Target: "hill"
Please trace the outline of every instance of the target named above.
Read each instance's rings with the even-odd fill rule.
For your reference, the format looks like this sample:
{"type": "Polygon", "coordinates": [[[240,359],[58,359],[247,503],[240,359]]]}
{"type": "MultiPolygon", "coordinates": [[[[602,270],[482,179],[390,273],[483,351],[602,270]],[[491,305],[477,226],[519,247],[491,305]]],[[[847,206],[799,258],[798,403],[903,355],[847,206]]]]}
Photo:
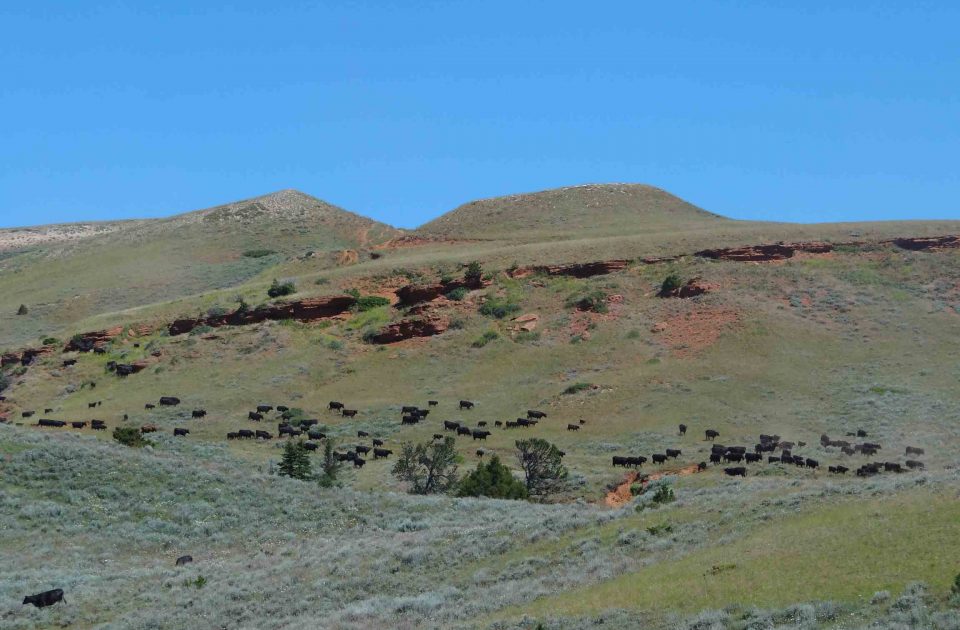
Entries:
{"type": "Polygon", "coordinates": [[[681,231],[693,229],[716,228],[733,221],[703,210],[659,188],[638,184],[590,184],[472,201],[465,204],[418,228],[417,232],[459,238],[535,240],[558,237],[564,238],[681,231]]]}
{"type": "MultiPolygon", "coordinates": [[[[960,340],[960,222],[950,221],[818,225],[748,224],[683,210],[680,222],[630,223],[621,233],[511,238],[382,231],[366,245],[344,238],[365,254],[349,265],[302,253],[315,234],[283,236],[285,252],[248,260],[265,266],[229,286],[162,300],[120,275],[113,280],[137,307],[73,320],[56,343],[2,356],[0,418],[0,553],[13,569],[0,576],[0,624],[5,627],[338,628],[715,628],[956,628],[955,576],[960,400],[956,361],[960,340]],[[459,475],[496,455],[519,480],[525,477],[516,441],[539,437],[556,446],[569,473],[564,487],[541,502],[412,495],[392,471],[406,445],[436,442],[436,435],[453,437],[459,475]],[[292,480],[276,475],[287,439],[277,435],[284,414],[318,448],[308,458],[318,470],[325,441],[363,461],[341,470],[334,484],[292,480]],[[18,606],[24,594],[64,587],[69,603],[40,610],[18,606]],[[133,449],[111,439],[114,428],[146,429],[150,447],[133,449]],[[296,278],[297,293],[273,300],[265,293],[273,276],[296,278]],[[420,422],[401,421],[409,404],[430,411],[420,422]],[[89,423],[79,428],[38,426],[39,418],[89,423]],[[533,426],[517,425],[530,409],[547,414],[533,426]],[[640,456],[648,460],[622,467],[613,458],[640,456]],[[271,437],[243,439],[239,431],[266,431],[271,437]],[[737,445],[760,461],[737,462],[737,445]],[[333,400],[357,412],[346,416],[329,407],[333,400]],[[180,405],[158,406],[160,396],[177,396],[180,405]],[[183,553],[195,557],[185,568],[172,564],[183,553]],[[72,332],[89,332],[78,344],[66,344],[72,332]],[[470,434],[451,432],[445,422],[459,422],[470,434]],[[373,438],[391,452],[374,458],[373,438]]],[[[205,211],[89,239],[117,239],[125,262],[142,246],[175,233],[202,252],[222,252],[215,225],[230,225],[226,249],[268,246],[286,220],[261,200],[205,211]]],[[[166,267],[174,281],[195,280],[209,262],[185,248],[183,267],[166,267]]],[[[62,266],[62,286],[85,282],[90,269],[62,266]]],[[[8,288],[31,276],[30,252],[7,259],[26,261],[8,288]]],[[[79,243],[56,251],[69,259],[87,251],[79,243]]]]}
{"type": "MultiPolygon", "coordinates": [[[[21,343],[60,332],[82,319],[218,289],[235,288],[293,257],[321,255],[340,250],[353,250],[371,246],[401,234],[397,230],[296,191],[289,190],[167,218],[111,224],[111,229],[77,231],[82,237],[26,241],[24,248],[6,252],[0,262],[0,324],[7,342],[21,343]],[[13,316],[20,304],[28,304],[31,314],[30,319],[13,316]]],[[[38,233],[51,233],[46,229],[37,229],[38,233]]]]}

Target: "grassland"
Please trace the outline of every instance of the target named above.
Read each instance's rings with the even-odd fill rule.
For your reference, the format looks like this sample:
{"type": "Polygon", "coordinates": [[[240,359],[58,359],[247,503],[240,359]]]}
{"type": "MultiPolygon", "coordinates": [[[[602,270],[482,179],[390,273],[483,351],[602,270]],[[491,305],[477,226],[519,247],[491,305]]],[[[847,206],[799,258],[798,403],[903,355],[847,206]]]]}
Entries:
{"type": "MultiPolygon", "coordinates": [[[[0,553],[13,569],[0,577],[0,626],[16,628],[52,627],[459,628],[738,628],[956,628],[960,622],[949,587],[959,570],[956,448],[960,445],[960,252],[908,252],[889,245],[850,248],[773,263],[747,264],[685,257],[666,265],[633,264],[618,273],[586,279],[503,274],[509,266],[690,252],[700,247],[784,240],[870,238],[960,232],[953,223],[788,226],[734,223],[693,208],[688,231],[669,231],[669,214],[656,229],[618,235],[596,233],[543,242],[551,217],[547,205],[528,233],[510,241],[492,231],[468,242],[431,241],[416,247],[373,249],[382,255],[343,266],[324,256],[301,257],[303,242],[290,241],[282,254],[245,259],[245,276],[219,289],[203,279],[190,292],[144,300],[132,294],[121,312],[109,301],[63,318],[60,336],[117,323],[158,322],[231,305],[237,293],[259,305],[272,277],[295,278],[302,298],[360,287],[364,293],[462,272],[461,263],[480,259],[493,284],[435,309],[457,325],[437,337],[378,347],[363,342],[364,333],[407,314],[391,306],[317,323],[274,322],[171,336],[162,331],[117,339],[101,354],[46,355],[26,369],[9,367],[8,411],[52,408],[49,418],[106,420],[110,426],[155,424],[161,429],[151,449],[123,448],[104,433],[0,425],[0,553]],[[391,459],[344,471],[337,489],[276,477],[279,441],[225,441],[227,431],[267,427],[247,420],[247,412],[260,403],[300,408],[343,447],[356,443],[358,429],[380,437],[396,451],[403,442],[428,440],[445,419],[494,424],[537,408],[549,414],[534,430],[495,430],[487,441],[458,440],[461,472],[473,467],[480,446],[517,469],[513,445],[519,437],[542,436],[564,449],[572,484],[549,504],[410,496],[390,474],[391,459]],[[649,492],[620,508],[607,507],[603,496],[625,473],[610,466],[611,455],[683,450],[667,469],[707,459],[704,428],[718,429],[723,443],[752,445],[761,431],[808,443],[797,454],[854,467],[862,460],[819,445],[820,433],[838,437],[861,428],[884,446],[881,459],[902,462],[904,445],[925,447],[926,471],[861,478],[764,463],[736,482],[717,469],[668,480],[678,500],[646,510],[649,492]],[[480,314],[481,303],[495,297],[539,318],[535,334],[517,335],[509,322],[480,314]],[[656,289],[670,271],[711,284],[712,292],[690,300],[657,298],[656,289]],[[24,593],[55,587],[66,588],[70,604],[41,611],[17,607],[24,593]],[[425,423],[400,426],[400,406],[440,400],[425,423]],[[123,380],[107,372],[106,362],[144,359],[150,367],[123,380]],[[581,312],[571,305],[588,293],[610,298],[603,313],[581,312]],[[355,420],[327,411],[328,400],[341,400],[360,411],[355,420]],[[164,394],[183,398],[180,408],[143,409],[164,394]],[[186,568],[173,568],[172,559],[186,552],[198,560],[186,568]],[[190,438],[174,440],[173,427],[190,427],[190,438]],[[477,402],[472,412],[457,409],[460,398],[477,402]],[[189,417],[196,407],[209,411],[202,421],[189,417]]],[[[8,346],[52,331],[32,314],[3,333],[8,346]]],[[[64,250],[59,291],[90,271],[64,250]]],[[[170,285],[199,271],[186,259],[165,262],[170,285]]],[[[38,271],[22,258],[23,272],[0,280],[19,292],[38,271]]],[[[218,245],[233,251],[280,246],[252,238],[218,245]]],[[[562,210],[557,226],[576,218],[562,210]]]]}

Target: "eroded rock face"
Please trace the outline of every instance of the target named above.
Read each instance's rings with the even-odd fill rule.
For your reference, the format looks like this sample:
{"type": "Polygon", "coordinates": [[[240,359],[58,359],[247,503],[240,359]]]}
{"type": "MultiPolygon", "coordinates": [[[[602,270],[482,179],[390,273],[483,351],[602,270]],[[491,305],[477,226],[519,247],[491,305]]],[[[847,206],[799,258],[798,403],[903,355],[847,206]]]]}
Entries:
{"type": "Polygon", "coordinates": [[[64,349],[65,352],[73,351],[86,352],[90,352],[95,348],[102,347],[122,334],[124,329],[122,325],[105,330],[82,333],[76,336],[68,342],[64,349]]]}
{"type": "Polygon", "coordinates": [[[4,353],[0,358],[0,366],[4,367],[8,365],[20,365],[27,366],[32,364],[36,358],[53,353],[55,350],[54,346],[47,346],[36,348],[31,348],[4,353]]]}
{"type": "Polygon", "coordinates": [[[568,276],[578,278],[584,278],[612,273],[623,270],[628,267],[631,261],[627,259],[615,259],[613,260],[555,265],[520,267],[507,273],[514,278],[521,278],[536,274],[540,274],[552,276],[568,276]]]}
{"type": "Polygon", "coordinates": [[[370,340],[377,344],[389,344],[417,337],[424,337],[437,335],[446,331],[449,327],[449,320],[442,317],[426,317],[405,320],[385,326],[370,340]]]}
{"type": "Polygon", "coordinates": [[[678,298],[689,298],[704,294],[714,290],[716,286],[704,282],[699,278],[693,278],[680,287],[667,291],[660,291],[658,295],[665,298],[675,297],[678,298]]]}
{"type": "Polygon", "coordinates": [[[934,251],[943,249],[956,248],[960,247],[960,236],[954,235],[934,237],[901,238],[893,239],[891,242],[898,247],[905,249],[916,251],[930,250],[934,251]]]}
{"type": "Polygon", "coordinates": [[[481,280],[471,281],[461,279],[445,283],[421,284],[414,284],[406,285],[397,289],[396,294],[398,301],[397,306],[402,308],[435,300],[458,288],[464,288],[471,290],[482,288],[490,284],[481,280]]]}
{"type": "Polygon", "coordinates": [[[187,318],[175,320],[168,328],[169,335],[177,335],[187,333],[200,326],[218,327],[254,324],[269,320],[278,320],[293,319],[304,322],[315,321],[332,317],[345,313],[356,303],[354,296],[344,295],[313,298],[278,304],[247,311],[237,311],[225,315],[196,318],[187,318]]]}
{"type": "Polygon", "coordinates": [[[832,251],[834,246],[830,243],[816,241],[814,242],[782,243],[739,247],[702,250],[695,253],[696,256],[720,260],[725,260],[745,262],[761,262],[781,260],[793,257],[797,252],[818,253],[826,253],[832,251]]]}

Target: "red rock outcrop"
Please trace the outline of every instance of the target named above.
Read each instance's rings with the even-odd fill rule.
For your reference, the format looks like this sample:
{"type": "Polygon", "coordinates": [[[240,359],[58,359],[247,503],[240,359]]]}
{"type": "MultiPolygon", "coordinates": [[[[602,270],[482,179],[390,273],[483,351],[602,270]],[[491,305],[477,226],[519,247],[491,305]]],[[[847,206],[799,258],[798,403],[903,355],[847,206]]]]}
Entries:
{"type": "Polygon", "coordinates": [[[269,320],[281,320],[292,319],[307,322],[330,318],[342,314],[350,309],[357,302],[353,296],[345,295],[311,298],[267,306],[253,310],[239,311],[220,316],[178,319],[169,325],[168,331],[171,336],[187,333],[200,326],[218,327],[254,324],[269,320]]]}
{"type": "Polygon", "coordinates": [[[437,335],[446,331],[449,327],[449,320],[442,317],[408,319],[385,326],[370,339],[371,343],[382,344],[389,344],[416,337],[424,337],[437,335]]]}
{"type": "Polygon", "coordinates": [[[30,348],[4,353],[0,358],[0,367],[17,364],[25,366],[32,364],[37,357],[52,354],[55,350],[55,346],[47,345],[39,348],[30,348]]]}
{"type": "Polygon", "coordinates": [[[680,298],[689,298],[704,294],[714,290],[716,286],[704,282],[699,278],[692,278],[685,285],[666,291],[661,290],[658,294],[659,297],[669,298],[673,297],[680,298]]]}
{"type": "Polygon", "coordinates": [[[78,334],[71,339],[64,348],[64,352],[75,351],[84,352],[88,352],[98,347],[102,347],[123,333],[124,326],[117,326],[109,329],[78,334]]]}
{"type": "Polygon", "coordinates": [[[960,248],[960,236],[954,235],[934,237],[901,238],[893,239],[889,242],[901,248],[916,251],[924,251],[922,250],[934,251],[952,248],[960,248]]]}
{"type": "Polygon", "coordinates": [[[569,276],[577,278],[584,278],[612,273],[627,268],[631,261],[627,259],[616,259],[604,261],[597,261],[586,263],[579,263],[555,265],[520,267],[507,272],[512,278],[521,278],[536,274],[540,274],[552,276],[569,276]]]}
{"type": "Polygon", "coordinates": [[[740,247],[702,250],[695,253],[696,256],[713,259],[746,262],[761,262],[781,260],[793,257],[797,252],[820,253],[826,253],[833,250],[833,244],[824,242],[808,242],[786,243],[781,243],[740,247]]]}
{"type": "Polygon", "coordinates": [[[490,281],[461,279],[445,283],[423,284],[414,284],[406,285],[397,289],[396,294],[398,300],[397,307],[406,307],[434,300],[458,288],[465,288],[469,290],[479,289],[489,285],[490,281]]]}

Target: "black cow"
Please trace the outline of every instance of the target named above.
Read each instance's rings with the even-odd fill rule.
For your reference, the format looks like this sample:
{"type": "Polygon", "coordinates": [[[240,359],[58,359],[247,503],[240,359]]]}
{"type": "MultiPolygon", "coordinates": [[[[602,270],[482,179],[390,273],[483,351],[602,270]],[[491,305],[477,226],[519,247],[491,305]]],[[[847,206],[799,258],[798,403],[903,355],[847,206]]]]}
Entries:
{"type": "Polygon", "coordinates": [[[30,410],[32,411],[24,411],[21,413],[21,417],[24,418],[28,418],[32,417],[35,413],[35,411],[30,410]]]}
{"type": "Polygon", "coordinates": [[[273,410],[273,407],[269,405],[258,405],[256,409],[258,411],[256,412],[265,413],[269,412],[273,410]]]}
{"type": "Polygon", "coordinates": [[[147,403],[144,408],[147,410],[150,410],[155,408],[155,405],[153,404],[147,403]]]}
{"type": "Polygon", "coordinates": [[[712,452],[709,457],[709,461],[713,464],[717,464],[721,463],[723,457],[721,453],[712,452]]]}
{"type": "Polygon", "coordinates": [[[682,454],[681,450],[677,449],[666,449],[665,453],[667,457],[676,459],[678,456],[682,454]]]}
{"type": "Polygon", "coordinates": [[[161,397],[159,400],[159,404],[162,406],[176,406],[180,404],[180,399],[176,397],[161,397]]]}
{"type": "Polygon", "coordinates": [[[744,457],[745,457],[745,462],[749,464],[750,463],[756,463],[762,461],[762,455],[758,453],[746,453],[744,457]]]}
{"type": "Polygon", "coordinates": [[[289,407],[282,405],[278,405],[276,408],[277,411],[281,413],[289,411],[289,407]]]}
{"type": "Polygon", "coordinates": [[[305,450],[311,451],[315,451],[318,450],[318,446],[316,443],[312,442],[304,442],[303,446],[304,446],[305,450]]]}
{"type": "Polygon", "coordinates": [[[355,468],[359,468],[363,467],[366,462],[367,461],[357,456],[353,460],[355,468]]]}
{"type": "Polygon", "coordinates": [[[328,410],[341,410],[344,408],[344,404],[340,402],[334,401],[330,401],[328,405],[328,410]]]}
{"type": "Polygon", "coordinates": [[[422,419],[426,418],[429,414],[431,410],[420,409],[416,409],[418,410],[412,411],[413,415],[417,415],[418,416],[422,419]]]}
{"type": "Polygon", "coordinates": [[[248,419],[252,421],[262,421],[263,419],[263,415],[257,412],[250,411],[252,412],[248,412],[248,419]]]}
{"type": "Polygon", "coordinates": [[[319,419],[303,419],[299,421],[299,425],[302,427],[314,426],[319,424],[319,419]]]}
{"type": "Polygon", "coordinates": [[[413,415],[404,415],[402,418],[402,425],[413,425],[418,424],[420,420],[419,416],[413,415]]]}
{"type": "Polygon", "coordinates": [[[53,589],[33,595],[27,596],[23,600],[22,605],[32,604],[38,608],[46,607],[62,601],[66,604],[64,597],[64,591],[61,589],[53,589]]]}
{"type": "Polygon", "coordinates": [[[91,425],[92,429],[97,430],[105,430],[106,428],[104,421],[98,420],[92,420],[91,425]]]}
{"type": "Polygon", "coordinates": [[[443,426],[444,430],[449,430],[456,431],[460,426],[459,422],[453,421],[444,421],[443,426]]]}
{"type": "Polygon", "coordinates": [[[581,428],[579,424],[568,424],[567,426],[567,430],[570,431],[577,431],[581,428]]]}
{"type": "Polygon", "coordinates": [[[266,431],[256,430],[255,433],[255,437],[258,439],[264,439],[269,440],[273,438],[272,434],[266,431]]]}
{"type": "Polygon", "coordinates": [[[480,421],[477,423],[478,427],[486,427],[487,425],[487,421],[480,421]]]}
{"type": "Polygon", "coordinates": [[[842,447],[841,448],[841,452],[846,455],[850,456],[854,455],[856,451],[852,448],[848,446],[844,446],[842,447]]]}
{"type": "Polygon", "coordinates": [[[503,426],[503,422],[499,420],[496,420],[494,423],[495,427],[501,427],[503,426]]]}
{"type": "Polygon", "coordinates": [[[457,435],[471,435],[471,431],[469,427],[463,426],[459,426],[457,429],[457,435]]]}
{"type": "Polygon", "coordinates": [[[354,417],[356,416],[358,411],[355,409],[344,409],[346,408],[340,410],[343,417],[354,417]]]}
{"type": "Polygon", "coordinates": [[[686,432],[687,428],[687,425],[683,424],[679,424],[679,435],[684,436],[686,432]]]}
{"type": "Polygon", "coordinates": [[[86,427],[87,423],[86,421],[74,421],[70,423],[72,427],[77,429],[81,429],[86,427]]]}
{"type": "Polygon", "coordinates": [[[888,472],[893,472],[900,473],[904,471],[899,463],[890,462],[884,462],[884,470],[888,472]]]}
{"type": "Polygon", "coordinates": [[[401,409],[401,414],[409,414],[417,412],[420,409],[416,406],[412,406],[406,405],[408,406],[402,406],[401,409]]]}
{"type": "Polygon", "coordinates": [[[118,377],[126,377],[130,375],[134,374],[135,369],[133,365],[127,364],[116,364],[114,369],[118,377]]]}
{"type": "Polygon", "coordinates": [[[189,430],[185,428],[175,428],[174,431],[174,436],[186,436],[189,434],[189,430]]]}
{"type": "Polygon", "coordinates": [[[506,421],[504,427],[506,429],[515,428],[519,425],[514,421],[506,421]]]}
{"type": "Polygon", "coordinates": [[[278,432],[280,436],[287,435],[292,435],[294,431],[293,427],[289,425],[285,424],[278,425],[278,432]]]}
{"type": "Polygon", "coordinates": [[[392,451],[388,449],[380,448],[376,448],[373,450],[375,459],[385,458],[389,457],[392,453],[392,451]]]}
{"type": "Polygon", "coordinates": [[[98,402],[92,402],[88,403],[88,408],[95,408],[98,406],[98,402]]]}
{"type": "Polygon", "coordinates": [[[369,433],[365,431],[360,430],[357,432],[357,436],[360,437],[369,437],[369,433]]]}
{"type": "Polygon", "coordinates": [[[478,458],[482,458],[486,453],[487,452],[483,449],[477,449],[476,451],[476,455],[478,458]]]}
{"type": "Polygon", "coordinates": [[[665,463],[667,459],[667,455],[663,454],[652,454],[652,460],[654,464],[661,464],[665,463]]]}
{"type": "Polygon", "coordinates": [[[473,408],[475,404],[473,402],[469,401],[462,400],[460,401],[459,402],[459,409],[468,409],[468,410],[473,408]]]}
{"type": "Polygon", "coordinates": [[[433,407],[438,405],[438,401],[434,400],[429,400],[427,405],[433,407]]]}
{"type": "Polygon", "coordinates": [[[434,439],[432,440],[441,440],[445,437],[441,434],[433,434],[432,438],[434,439]]]}
{"type": "Polygon", "coordinates": [[[58,427],[56,428],[64,427],[67,423],[64,421],[48,419],[39,419],[38,425],[44,427],[58,427]]]}
{"type": "Polygon", "coordinates": [[[857,429],[856,434],[857,437],[867,437],[867,433],[865,430],[861,429],[857,429]]]}
{"type": "Polygon", "coordinates": [[[527,410],[527,418],[539,419],[543,419],[547,417],[547,413],[537,410],[527,410]]]}
{"type": "Polygon", "coordinates": [[[917,447],[907,446],[905,452],[906,455],[924,455],[925,453],[924,449],[917,447]]]}
{"type": "Polygon", "coordinates": [[[191,555],[185,555],[177,558],[175,562],[175,566],[183,566],[193,562],[193,559],[191,555]]]}
{"type": "Polygon", "coordinates": [[[805,463],[806,467],[815,469],[819,467],[819,463],[818,461],[811,458],[806,458],[805,463]]]}
{"type": "Polygon", "coordinates": [[[532,426],[533,421],[529,419],[523,418],[518,418],[515,422],[515,426],[526,427],[532,426]]]}
{"type": "Polygon", "coordinates": [[[768,459],[768,463],[779,463],[781,462],[781,458],[776,456],[769,456],[768,459]]]}
{"type": "Polygon", "coordinates": [[[355,448],[356,453],[367,454],[371,449],[371,447],[363,445],[359,445],[355,446],[355,448]]]}
{"type": "Polygon", "coordinates": [[[728,451],[723,457],[726,462],[740,462],[744,460],[745,454],[746,453],[742,453],[733,451],[728,451]]]}
{"type": "Polygon", "coordinates": [[[485,440],[490,435],[490,431],[474,429],[471,434],[474,441],[478,439],[485,440]]]}
{"type": "Polygon", "coordinates": [[[924,465],[923,462],[916,460],[907,460],[906,465],[909,469],[913,470],[920,469],[924,469],[924,465]]]}
{"type": "Polygon", "coordinates": [[[628,457],[622,456],[612,456],[612,466],[616,467],[617,466],[621,466],[626,467],[628,464],[628,457]]]}
{"type": "Polygon", "coordinates": [[[237,439],[238,437],[238,433],[236,432],[228,432],[227,435],[227,439],[230,440],[237,439]]]}
{"type": "Polygon", "coordinates": [[[77,361],[77,359],[67,359],[62,362],[62,366],[64,367],[68,367],[76,365],[77,361]]]}
{"type": "Polygon", "coordinates": [[[53,408],[45,408],[44,411],[45,414],[53,413],[53,408]]]}
{"type": "Polygon", "coordinates": [[[707,463],[703,461],[700,461],[697,466],[698,472],[700,472],[705,471],[707,467],[707,463]]]}
{"type": "Polygon", "coordinates": [[[192,418],[202,418],[206,416],[207,414],[206,410],[201,409],[197,409],[192,411],[192,418]]]}
{"type": "Polygon", "coordinates": [[[253,430],[246,429],[242,429],[237,432],[238,433],[238,437],[242,438],[246,438],[250,439],[255,438],[255,434],[253,430]]]}
{"type": "Polygon", "coordinates": [[[718,431],[710,429],[709,429],[705,431],[705,439],[708,440],[713,440],[720,435],[718,431]]]}
{"type": "Polygon", "coordinates": [[[737,476],[746,477],[746,467],[729,467],[724,469],[725,474],[729,476],[737,476]]]}
{"type": "Polygon", "coordinates": [[[372,441],[373,446],[382,446],[384,445],[384,441],[382,439],[374,438],[372,441]]]}

